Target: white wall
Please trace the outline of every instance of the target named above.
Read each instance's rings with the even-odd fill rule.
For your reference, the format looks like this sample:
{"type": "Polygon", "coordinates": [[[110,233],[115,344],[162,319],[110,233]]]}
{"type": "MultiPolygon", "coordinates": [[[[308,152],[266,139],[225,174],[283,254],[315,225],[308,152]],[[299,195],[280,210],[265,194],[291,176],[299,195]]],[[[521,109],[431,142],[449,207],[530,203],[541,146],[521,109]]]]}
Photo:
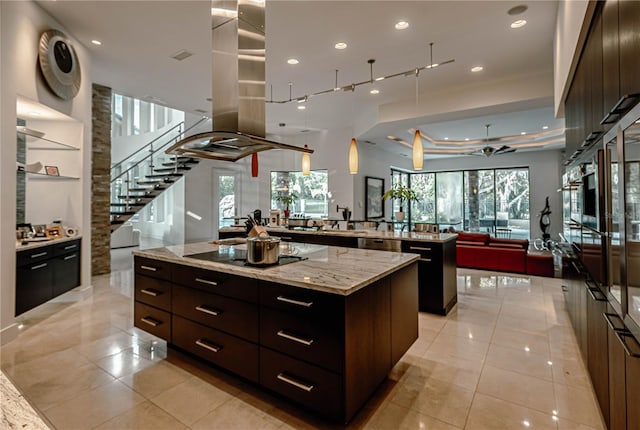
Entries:
{"type": "MultiPolygon", "coordinates": [[[[15,290],[15,265],[16,177],[15,173],[16,143],[15,127],[16,123],[16,101],[18,95],[37,101],[79,121],[83,126],[82,142],[81,193],[76,198],[81,202],[79,223],[83,236],[81,279],[83,287],[90,285],[90,231],[91,141],[91,60],[89,51],[69,34],[61,25],[31,1],[0,1],[0,74],[2,78],[0,85],[0,165],[0,178],[2,197],[0,207],[1,220],[0,225],[0,326],[2,343],[11,340],[17,333],[14,322],[15,290]],[[40,34],[47,29],[59,29],[71,37],[82,69],[82,82],[78,95],[72,100],[62,100],[53,95],[39,74],[37,63],[37,51],[40,34]]],[[[53,185],[52,194],[58,193],[53,185]]]]}
{"type": "MultiPolygon", "coordinates": [[[[423,171],[428,172],[493,168],[524,167],[529,167],[530,189],[530,230],[532,239],[541,235],[538,223],[538,214],[543,208],[545,204],[545,199],[548,195],[552,213],[550,229],[551,239],[559,240],[558,233],[562,232],[562,195],[556,191],[561,187],[561,177],[564,170],[561,162],[562,158],[560,150],[546,150],[548,151],[519,152],[488,158],[483,157],[465,156],[429,160],[427,155],[423,171]]],[[[412,171],[411,159],[394,155],[366,144],[360,146],[359,154],[361,160],[359,173],[355,178],[356,185],[354,191],[356,206],[355,218],[364,218],[364,176],[371,176],[385,178],[385,190],[390,188],[390,166],[412,171]]],[[[385,201],[385,218],[390,219],[391,215],[391,201],[385,201]]]]}

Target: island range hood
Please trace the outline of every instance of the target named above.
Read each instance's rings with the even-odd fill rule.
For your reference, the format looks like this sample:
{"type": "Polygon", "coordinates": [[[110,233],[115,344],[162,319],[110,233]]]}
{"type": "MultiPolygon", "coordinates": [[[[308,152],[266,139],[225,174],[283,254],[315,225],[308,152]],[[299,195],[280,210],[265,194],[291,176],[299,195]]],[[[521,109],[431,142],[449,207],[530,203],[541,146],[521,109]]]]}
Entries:
{"type": "Polygon", "coordinates": [[[234,162],[251,154],[272,149],[283,149],[314,153],[309,149],[272,141],[265,138],[265,0],[215,0],[211,2],[212,26],[212,131],[190,136],[176,143],[166,150],[166,154],[176,154],[193,157],[230,161],[234,162]]]}

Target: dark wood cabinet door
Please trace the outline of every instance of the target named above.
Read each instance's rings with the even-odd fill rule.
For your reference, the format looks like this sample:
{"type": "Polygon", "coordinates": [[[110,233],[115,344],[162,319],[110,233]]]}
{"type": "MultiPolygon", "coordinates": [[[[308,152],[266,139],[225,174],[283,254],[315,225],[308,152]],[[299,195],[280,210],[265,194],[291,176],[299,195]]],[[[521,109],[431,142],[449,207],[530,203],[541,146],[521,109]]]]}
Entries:
{"type": "Polygon", "coordinates": [[[636,0],[618,0],[619,14],[619,24],[618,28],[619,40],[619,59],[620,91],[621,95],[640,93],[640,2],[636,0]]]}
{"type": "Polygon", "coordinates": [[[18,267],[16,275],[16,308],[15,312],[16,316],[21,314],[49,300],[53,297],[53,269],[51,260],[47,260],[31,264],[18,267]]]}
{"type": "MultiPolygon", "coordinates": [[[[615,332],[614,327],[611,325],[607,327],[608,357],[609,365],[608,369],[609,381],[609,430],[626,430],[626,406],[625,379],[626,375],[625,364],[625,352],[623,347],[615,332]]],[[[621,327],[623,325],[620,320],[621,327]]]]}
{"type": "MultiPolygon", "coordinates": [[[[614,106],[620,97],[619,54],[618,15],[618,0],[607,0],[604,4],[602,12],[602,32],[603,62],[603,116],[607,114],[614,106]]],[[[609,123],[606,128],[612,127],[609,123]]]]}
{"type": "Polygon", "coordinates": [[[626,397],[627,427],[628,430],[640,430],[640,345],[630,333],[623,337],[629,351],[628,351],[625,357],[626,379],[626,397]]]}
{"type": "Polygon", "coordinates": [[[588,289],[587,306],[588,368],[591,379],[602,414],[606,422],[609,423],[609,374],[607,328],[607,323],[603,316],[607,309],[607,300],[605,295],[598,290],[588,289]]]}
{"type": "Polygon", "coordinates": [[[80,285],[80,252],[76,251],[65,255],[58,256],[51,260],[53,267],[53,286],[52,297],[55,297],[80,285]]]}
{"type": "Polygon", "coordinates": [[[595,138],[595,135],[600,133],[602,129],[600,122],[604,115],[603,108],[603,55],[602,14],[597,14],[594,19],[587,43],[586,49],[589,69],[589,76],[588,89],[590,93],[590,113],[588,137],[595,138]]]}

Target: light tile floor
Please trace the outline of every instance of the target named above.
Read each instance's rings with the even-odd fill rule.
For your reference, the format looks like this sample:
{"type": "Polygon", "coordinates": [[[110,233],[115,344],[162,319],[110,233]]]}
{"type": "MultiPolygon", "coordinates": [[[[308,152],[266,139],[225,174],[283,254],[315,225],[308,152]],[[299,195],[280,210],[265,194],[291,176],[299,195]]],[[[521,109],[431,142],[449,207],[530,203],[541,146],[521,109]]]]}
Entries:
{"type": "MultiPolygon", "coordinates": [[[[459,305],[446,317],[420,313],[419,317],[420,337],[348,428],[395,429],[603,429],[602,419],[566,313],[559,280],[458,269],[459,305]]],[[[78,302],[66,301],[64,296],[24,315],[19,321],[23,325],[19,338],[2,347],[1,368],[23,395],[52,426],[59,429],[256,429],[343,428],[315,417],[251,385],[173,351],[168,352],[164,343],[132,327],[132,274],[130,268],[121,268],[110,275],[93,278],[94,292],[90,298],[78,302]]],[[[122,254],[130,259],[130,250],[121,250],[122,254]]]]}

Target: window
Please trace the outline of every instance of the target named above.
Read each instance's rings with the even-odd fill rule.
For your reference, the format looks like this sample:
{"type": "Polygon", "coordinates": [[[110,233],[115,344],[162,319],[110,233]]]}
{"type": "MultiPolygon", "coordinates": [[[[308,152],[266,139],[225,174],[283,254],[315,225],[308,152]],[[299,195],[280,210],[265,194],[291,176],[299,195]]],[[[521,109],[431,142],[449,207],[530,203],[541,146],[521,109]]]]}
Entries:
{"type": "MultiPolygon", "coordinates": [[[[436,223],[442,230],[451,226],[458,230],[489,232],[493,234],[508,232],[509,237],[527,239],[530,235],[529,178],[529,168],[472,170],[429,173],[410,173],[391,170],[392,186],[399,183],[411,186],[420,200],[412,203],[407,217],[410,223],[436,223]]],[[[399,210],[399,202],[393,202],[393,211],[399,210]]]]}
{"type": "Polygon", "coordinates": [[[219,227],[225,227],[234,224],[233,217],[236,216],[235,201],[235,185],[236,183],[234,175],[228,175],[222,174],[218,176],[218,187],[219,227]]]}
{"type": "Polygon", "coordinates": [[[278,208],[282,210],[289,209],[292,214],[303,214],[304,216],[316,218],[324,217],[328,217],[328,170],[312,170],[309,176],[303,176],[301,171],[271,171],[271,208],[278,208]],[[292,194],[296,195],[295,196],[292,203],[288,207],[281,199],[292,194]]]}

